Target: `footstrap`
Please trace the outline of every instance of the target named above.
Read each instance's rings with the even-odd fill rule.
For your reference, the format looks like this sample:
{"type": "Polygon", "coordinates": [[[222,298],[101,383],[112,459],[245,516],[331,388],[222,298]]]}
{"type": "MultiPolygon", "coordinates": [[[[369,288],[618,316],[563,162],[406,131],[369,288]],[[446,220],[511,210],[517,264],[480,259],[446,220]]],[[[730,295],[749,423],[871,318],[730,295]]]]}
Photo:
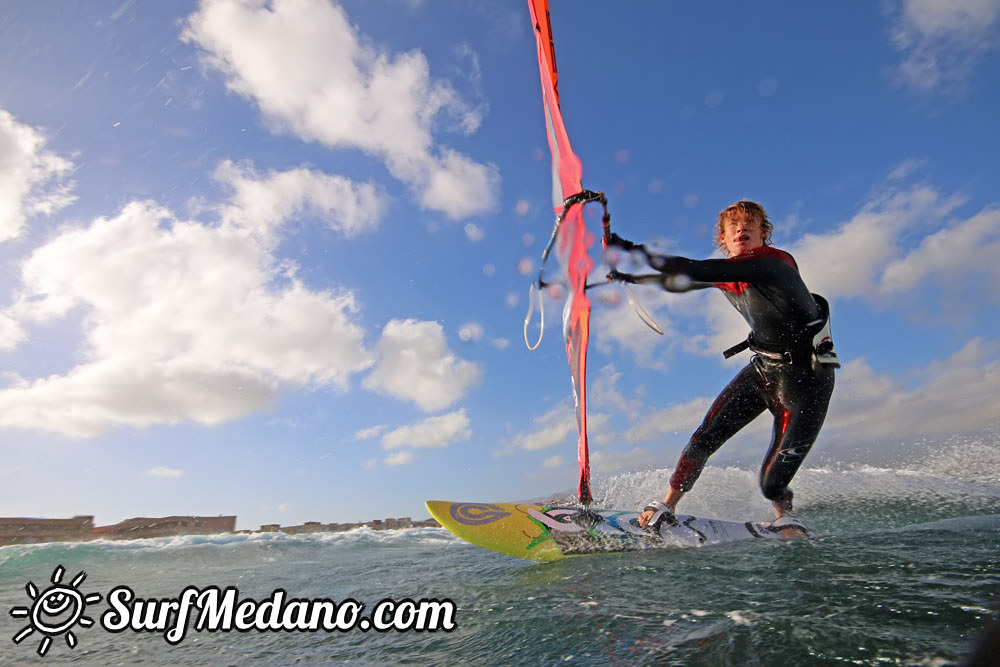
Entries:
{"type": "Polygon", "coordinates": [[[661,522],[666,521],[668,525],[676,524],[676,520],[672,511],[662,502],[654,500],[644,507],[643,512],[648,511],[653,511],[654,513],[647,524],[645,530],[652,533],[658,533],[661,522]]]}
{"type": "Polygon", "coordinates": [[[651,510],[655,512],[669,511],[666,505],[659,501],[654,500],[647,505],[643,510],[644,512],[651,510]]]}
{"type": "Polygon", "coordinates": [[[803,526],[800,520],[792,514],[785,514],[772,521],[772,527],[781,528],[791,526],[803,526]]]}
{"type": "Polygon", "coordinates": [[[790,514],[786,514],[775,519],[771,524],[772,528],[778,532],[788,530],[797,531],[807,537],[811,537],[812,533],[807,526],[802,523],[795,515],[790,514]]]}

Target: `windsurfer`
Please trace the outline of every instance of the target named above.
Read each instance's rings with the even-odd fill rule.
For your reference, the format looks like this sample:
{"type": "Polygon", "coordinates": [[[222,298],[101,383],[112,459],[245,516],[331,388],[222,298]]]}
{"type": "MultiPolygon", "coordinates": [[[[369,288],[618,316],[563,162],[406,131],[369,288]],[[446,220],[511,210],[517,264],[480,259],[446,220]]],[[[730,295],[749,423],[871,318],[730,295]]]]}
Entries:
{"type": "Polygon", "coordinates": [[[767,408],[774,417],[772,438],[760,470],[759,485],[779,518],[791,513],[793,495],[789,485],[820,432],[834,385],[834,367],[839,367],[829,334],[829,316],[826,301],[809,292],[791,255],[770,245],[772,226],[762,205],[744,199],[719,212],[716,234],[717,245],[729,256],[725,259],[696,260],[656,254],[613,235],[608,244],[641,252],[656,273],[641,277],[615,273],[611,276],[631,282],[655,282],[667,291],[682,292],[715,286],[720,289],[752,328],[747,341],[727,351],[728,356],[748,347],[755,353],[749,364],[742,369],[716,399],[682,453],[662,501],[649,504],[638,519],[644,528],[656,514],[673,513],[679,500],[692,488],[708,460],[723,444],[767,408]]]}

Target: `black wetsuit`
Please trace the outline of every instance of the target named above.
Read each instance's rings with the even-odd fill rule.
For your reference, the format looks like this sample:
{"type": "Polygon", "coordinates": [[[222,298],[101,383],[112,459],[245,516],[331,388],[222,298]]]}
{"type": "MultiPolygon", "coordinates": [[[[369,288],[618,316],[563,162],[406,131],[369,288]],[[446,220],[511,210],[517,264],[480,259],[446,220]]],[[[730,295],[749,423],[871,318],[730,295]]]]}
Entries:
{"type": "Polygon", "coordinates": [[[764,496],[773,501],[792,500],[788,485],[815,441],[823,424],[834,385],[834,367],[819,364],[814,357],[812,343],[817,321],[822,321],[825,314],[800,277],[794,259],[785,252],[766,245],[733,258],[697,261],[679,257],[650,256],[650,265],[662,272],[660,283],[668,291],[684,291],[714,286],[720,288],[749,324],[755,355],[719,395],[684,450],[670,481],[672,488],[683,491],[691,490],[709,457],[728,439],[767,409],[774,415],[772,440],[760,470],[760,485],[764,496]]]}

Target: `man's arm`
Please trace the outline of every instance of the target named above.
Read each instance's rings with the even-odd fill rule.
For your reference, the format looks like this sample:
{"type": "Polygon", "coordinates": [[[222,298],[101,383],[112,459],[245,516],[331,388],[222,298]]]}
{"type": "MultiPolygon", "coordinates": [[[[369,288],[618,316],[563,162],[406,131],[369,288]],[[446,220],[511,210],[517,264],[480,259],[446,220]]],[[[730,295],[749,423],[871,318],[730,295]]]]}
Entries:
{"type": "Polygon", "coordinates": [[[759,256],[750,255],[727,259],[694,260],[682,257],[658,255],[647,252],[647,260],[651,267],[659,271],[665,276],[664,287],[671,291],[682,291],[727,283],[749,283],[760,284],[785,282],[793,275],[797,275],[797,270],[790,255],[781,251],[773,251],[759,256]],[[677,286],[681,289],[670,289],[677,286]]]}
{"type": "Polygon", "coordinates": [[[613,270],[606,275],[609,280],[616,280],[632,284],[654,284],[667,291],[674,292],[682,292],[713,287],[714,283],[701,283],[692,281],[683,274],[673,275],[667,273],[645,274],[631,274],[613,270]]]}
{"type": "Polygon", "coordinates": [[[651,268],[656,270],[662,275],[632,276],[628,274],[609,275],[609,278],[623,279],[625,275],[633,279],[626,281],[641,284],[657,283],[665,290],[673,292],[683,292],[715,286],[721,283],[772,283],[785,281],[790,277],[789,272],[797,276],[797,268],[791,255],[771,247],[761,247],[750,253],[736,258],[722,259],[693,260],[685,257],[664,255],[652,252],[644,245],[631,243],[612,233],[611,240],[606,245],[615,246],[632,253],[641,253],[651,268]]]}
{"type": "Polygon", "coordinates": [[[650,252],[646,246],[628,241],[612,233],[609,240],[602,240],[602,244],[606,247],[616,247],[630,253],[641,253],[648,264],[660,272],[656,274],[631,274],[612,270],[607,276],[609,280],[616,280],[632,284],[655,284],[667,291],[674,292],[684,292],[696,289],[702,289],[715,286],[712,282],[699,282],[691,280],[682,270],[673,270],[676,266],[674,260],[689,262],[693,261],[686,258],[662,255],[650,252]]]}

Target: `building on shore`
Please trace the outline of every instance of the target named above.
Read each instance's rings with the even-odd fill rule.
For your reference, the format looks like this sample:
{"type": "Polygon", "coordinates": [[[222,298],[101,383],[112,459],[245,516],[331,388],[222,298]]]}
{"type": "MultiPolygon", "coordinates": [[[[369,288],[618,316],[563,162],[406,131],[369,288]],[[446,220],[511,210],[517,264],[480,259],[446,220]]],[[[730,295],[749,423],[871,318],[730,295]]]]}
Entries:
{"type": "Polygon", "coordinates": [[[235,532],[236,516],[201,517],[197,516],[176,516],[157,518],[133,518],[108,526],[94,526],[94,516],[77,516],[69,519],[21,518],[0,517],[0,546],[53,542],[87,541],[96,539],[119,540],[184,535],[202,535],[235,532]]]}
{"type": "Polygon", "coordinates": [[[323,523],[314,521],[295,526],[281,526],[277,524],[265,524],[260,527],[260,532],[281,532],[289,534],[296,534],[330,532],[343,532],[363,527],[367,527],[376,530],[386,530],[405,529],[419,527],[440,527],[436,521],[414,521],[409,517],[377,519],[366,523],[323,523]]]}
{"type": "MultiPolygon", "coordinates": [[[[174,516],[154,518],[142,517],[128,519],[113,525],[94,526],[94,516],[78,516],[68,519],[22,518],[0,518],[0,546],[53,542],[87,541],[96,539],[115,540],[124,540],[187,535],[208,535],[235,532],[236,516],[220,516],[215,517],[193,516],[174,516]]],[[[296,526],[284,527],[278,524],[266,524],[261,526],[259,531],[239,531],[246,534],[250,532],[300,534],[342,532],[364,527],[376,530],[392,530],[425,527],[441,528],[435,520],[414,521],[409,517],[379,519],[364,523],[324,523],[313,521],[296,526]]]]}
{"type": "Polygon", "coordinates": [[[93,531],[95,539],[132,539],[186,535],[206,535],[235,532],[236,515],[211,517],[191,516],[174,516],[158,518],[132,518],[113,525],[96,527],[93,531]]]}
{"type": "Polygon", "coordinates": [[[9,518],[0,518],[0,546],[18,544],[28,544],[44,542],[67,541],[82,541],[94,539],[94,516],[76,516],[69,519],[9,518]]]}

